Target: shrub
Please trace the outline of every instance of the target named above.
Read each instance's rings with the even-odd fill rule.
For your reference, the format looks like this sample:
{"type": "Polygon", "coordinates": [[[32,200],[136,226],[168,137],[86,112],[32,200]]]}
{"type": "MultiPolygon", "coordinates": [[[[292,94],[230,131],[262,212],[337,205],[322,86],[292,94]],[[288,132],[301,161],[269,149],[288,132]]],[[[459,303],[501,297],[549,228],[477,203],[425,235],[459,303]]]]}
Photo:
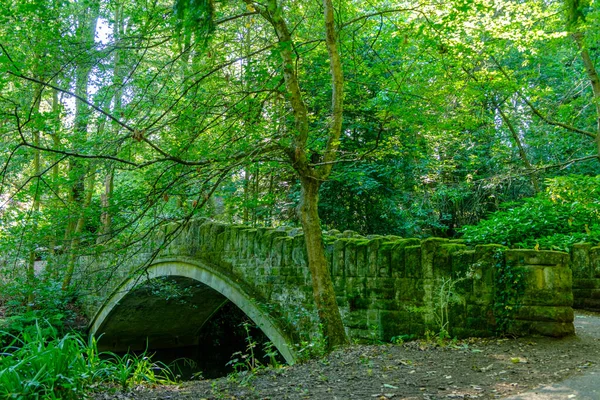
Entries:
{"type": "Polygon", "coordinates": [[[76,333],[69,333],[63,336],[58,335],[58,331],[51,324],[35,322],[34,329],[23,330],[9,345],[4,347],[0,353],[0,398],[27,399],[82,399],[94,387],[101,383],[117,384],[125,389],[133,384],[148,382],[152,383],[169,381],[170,372],[166,367],[153,364],[145,354],[138,356],[131,355],[119,356],[109,353],[103,354],[98,352],[95,339],[86,341],[76,333]]]}
{"type": "Polygon", "coordinates": [[[529,248],[539,248],[568,251],[574,243],[583,242],[600,243],[600,182],[600,176],[592,177],[574,175],[546,180],[547,189],[534,197],[524,199],[520,202],[504,203],[500,211],[491,214],[487,220],[481,221],[478,225],[462,227],[462,232],[466,241],[473,244],[486,243],[499,243],[510,247],[529,248]]]}

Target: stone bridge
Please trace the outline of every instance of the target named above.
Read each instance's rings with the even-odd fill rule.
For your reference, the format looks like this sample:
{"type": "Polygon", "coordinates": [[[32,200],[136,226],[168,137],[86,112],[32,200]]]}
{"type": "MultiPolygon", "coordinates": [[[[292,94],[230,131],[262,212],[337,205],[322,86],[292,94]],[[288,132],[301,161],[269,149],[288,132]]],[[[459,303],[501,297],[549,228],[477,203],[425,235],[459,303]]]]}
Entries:
{"type": "MultiPolygon", "coordinates": [[[[312,292],[302,231],[298,229],[274,229],[227,225],[206,220],[197,220],[184,224],[170,225],[143,245],[113,254],[81,257],[75,282],[88,294],[84,296],[85,309],[90,317],[90,334],[101,335],[100,348],[115,350],[179,347],[196,344],[200,329],[224,303],[231,301],[261,328],[289,363],[296,360],[300,343],[314,340],[320,333],[312,292]]],[[[501,330],[517,334],[567,335],[573,333],[572,278],[569,255],[560,251],[508,250],[498,245],[487,245],[470,248],[458,241],[436,238],[423,240],[386,236],[360,236],[353,232],[325,232],[326,250],[339,305],[348,334],[355,339],[388,341],[396,335],[422,335],[428,330],[438,332],[445,327],[453,336],[491,335],[501,330]]]]}

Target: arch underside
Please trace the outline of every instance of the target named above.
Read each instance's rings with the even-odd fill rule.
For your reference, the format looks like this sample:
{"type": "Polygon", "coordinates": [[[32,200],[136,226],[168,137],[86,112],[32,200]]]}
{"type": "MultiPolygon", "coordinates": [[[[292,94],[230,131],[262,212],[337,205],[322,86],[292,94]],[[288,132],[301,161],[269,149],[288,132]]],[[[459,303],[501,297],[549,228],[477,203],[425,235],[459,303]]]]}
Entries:
{"type": "Polygon", "coordinates": [[[143,283],[136,279],[129,279],[108,299],[92,321],[89,334],[99,337],[98,344],[101,350],[119,351],[184,347],[197,344],[200,329],[227,301],[231,301],[247,315],[268,337],[289,364],[295,362],[295,356],[290,342],[269,314],[256,305],[255,301],[234,281],[213,271],[197,261],[163,261],[150,266],[146,271],[143,283]]]}

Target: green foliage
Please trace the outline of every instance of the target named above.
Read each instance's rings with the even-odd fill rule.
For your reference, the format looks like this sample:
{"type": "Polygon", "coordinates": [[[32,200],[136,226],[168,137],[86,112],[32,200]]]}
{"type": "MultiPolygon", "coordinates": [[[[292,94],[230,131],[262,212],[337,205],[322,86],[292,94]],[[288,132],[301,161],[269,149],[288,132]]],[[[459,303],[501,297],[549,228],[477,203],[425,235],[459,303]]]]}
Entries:
{"type": "Polygon", "coordinates": [[[213,19],[215,11],[214,7],[213,0],[177,0],[174,4],[174,11],[177,22],[176,26],[179,34],[189,35],[193,32],[206,40],[213,32],[215,27],[213,19]]]}
{"type": "Polygon", "coordinates": [[[49,334],[56,329],[60,334],[64,334],[73,329],[81,328],[78,324],[75,301],[75,292],[62,290],[60,282],[50,279],[43,281],[26,282],[23,278],[15,277],[0,286],[0,304],[3,308],[5,320],[0,320],[0,345],[5,345],[15,337],[19,337],[25,333],[31,336],[40,328],[43,334],[49,334]],[[37,321],[45,321],[41,328],[37,325],[37,321]]]}
{"type": "Polygon", "coordinates": [[[508,329],[515,313],[521,306],[518,300],[522,298],[525,288],[524,274],[521,268],[515,267],[506,262],[504,250],[498,250],[494,253],[495,269],[494,273],[495,281],[495,302],[493,306],[494,315],[496,322],[496,331],[501,334],[506,333],[508,329]]]}
{"type": "Polygon", "coordinates": [[[117,383],[123,388],[128,388],[131,384],[167,382],[170,372],[162,366],[152,363],[145,355],[137,356],[126,355],[121,357],[109,353],[103,354],[98,352],[96,343],[93,338],[87,343],[78,334],[70,333],[62,336],[48,323],[36,323],[34,330],[25,330],[8,345],[2,348],[2,357],[0,357],[0,397],[16,399],[82,399],[97,385],[103,383],[117,383]],[[41,325],[46,325],[43,329],[41,325]]]}
{"type": "Polygon", "coordinates": [[[574,175],[547,179],[547,190],[534,197],[524,199],[520,202],[505,203],[502,210],[491,214],[488,219],[473,226],[465,226],[462,230],[466,241],[473,244],[484,243],[497,243],[512,247],[563,250],[567,251],[574,243],[583,242],[600,243],[600,176],[592,177],[574,175]]]}
{"type": "Polygon", "coordinates": [[[172,381],[173,374],[167,366],[159,362],[152,362],[150,356],[144,352],[141,354],[135,354],[127,353],[121,356],[111,353],[103,353],[107,360],[103,362],[105,369],[101,371],[106,375],[106,382],[117,383],[123,391],[134,385],[152,383],[168,383],[172,381]]]}
{"type": "Polygon", "coordinates": [[[327,353],[327,339],[323,333],[323,329],[322,324],[319,324],[317,331],[311,338],[302,340],[295,346],[297,347],[296,352],[300,360],[305,361],[312,359],[316,359],[321,358],[327,353]]]}
{"type": "Polygon", "coordinates": [[[463,296],[458,291],[456,285],[471,277],[467,276],[455,278],[449,277],[442,277],[437,280],[433,290],[433,301],[435,321],[438,329],[438,336],[442,341],[450,337],[449,333],[451,329],[450,308],[451,304],[464,304],[465,300],[463,296]]]}
{"type": "Polygon", "coordinates": [[[226,364],[232,367],[234,371],[228,375],[228,380],[234,381],[244,386],[249,385],[259,371],[266,368],[279,368],[281,365],[277,359],[278,352],[271,342],[266,342],[263,349],[264,357],[269,360],[266,364],[260,361],[257,356],[257,348],[258,342],[253,339],[250,332],[251,324],[245,321],[242,325],[246,333],[246,347],[245,351],[239,351],[232,354],[232,359],[226,364]]]}
{"type": "Polygon", "coordinates": [[[589,5],[589,1],[583,0],[565,0],[566,9],[567,17],[567,21],[568,25],[572,28],[577,26],[581,22],[585,22],[585,10],[589,5]]]}

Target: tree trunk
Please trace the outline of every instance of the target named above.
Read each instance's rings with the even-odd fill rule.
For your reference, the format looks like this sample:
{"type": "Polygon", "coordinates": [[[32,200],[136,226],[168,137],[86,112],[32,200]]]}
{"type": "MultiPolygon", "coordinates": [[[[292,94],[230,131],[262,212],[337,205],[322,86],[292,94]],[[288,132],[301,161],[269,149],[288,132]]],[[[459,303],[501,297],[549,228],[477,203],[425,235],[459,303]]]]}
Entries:
{"type": "Polygon", "coordinates": [[[598,156],[600,162],[600,77],[599,77],[593,61],[591,58],[589,53],[583,42],[583,33],[578,32],[572,35],[577,44],[589,79],[592,87],[593,95],[593,103],[595,104],[597,124],[596,127],[596,139],[595,139],[598,156]]]}
{"type": "Polygon", "coordinates": [[[251,9],[255,9],[273,26],[280,44],[279,51],[282,61],[282,72],[289,101],[294,117],[294,126],[285,142],[291,139],[291,145],[281,143],[293,167],[300,178],[302,189],[298,210],[303,227],[309,267],[312,279],[314,298],[329,350],[336,346],[347,343],[347,338],[337,303],[332,281],[326,260],[318,212],[318,191],[321,183],[328,178],[337,155],[342,124],[343,110],[343,75],[340,57],[337,47],[337,37],[335,29],[333,4],[331,0],[323,0],[323,11],[325,30],[325,41],[328,51],[332,81],[332,92],[331,115],[328,122],[327,141],[322,164],[318,165],[312,164],[307,156],[309,132],[309,114],[306,104],[303,100],[296,63],[293,39],[283,14],[284,10],[276,0],[268,0],[264,6],[251,0],[244,0],[251,9]]]}
{"type": "MultiPolygon", "coordinates": [[[[70,239],[69,259],[63,280],[62,289],[66,290],[70,285],[76,263],[76,259],[80,243],[80,236],[85,226],[85,211],[91,202],[95,181],[95,169],[90,165],[85,166],[81,160],[71,160],[70,167],[75,180],[71,188],[70,199],[76,210],[76,219],[71,218],[68,228],[70,239]]],[[[91,6],[85,6],[78,17],[77,37],[86,49],[93,47],[97,22],[99,15],[99,2],[92,2],[91,6]]],[[[91,112],[87,104],[76,99],[75,110],[74,132],[82,139],[87,139],[89,119],[91,112]]],[[[87,99],[87,92],[91,67],[81,60],[76,66],[76,72],[75,93],[83,99],[87,99]]]]}
{"type": "Polygon", "coordinates": [[[66,270],[62,285],[62,290],[66,290],[69,288],[75,268],[77,255],[81,240],[81,234],[85,225],[85,211],[91,204],[95,183],[95,173],[92,166],[90,169],[86,184],[87,188],[84,199],[83,199],[76,224],[72,233],[70,252],[66,270]]]}
{"type": "Polygon", "coordinates": [[[303,229],[308,260],[308,264],[311,274],[314,300],[318,311],[319,319],[323,327],[323,333],[327,341],[328,349],[348,343],[336,298],[330,272],[325,255],[324,245],[318,212],[318,203],[320,182],[310,177],[302,177],[300,201],[298,209],[303,229]]]}
{"type": "MultiPolygon", "coordinates": [[[[34,194],[32,208],[32,215],[33,213],[31,232],[31,236],[35,241],[38,228],[38,217],[40,209],[40,198],[39,187],[41,168],[40,150],[36,149],[34,151],[33,168],[32,175],[37,177],[34,182],[36,182],[36,188],[34,194]]],[[[30,249],[26,276],[27,276],[28,291],[30,290],[28,297],[28,304],[32,304],[34,300],[33,289],[33,284],[35,277],[35,262],[36,258],[35,249],[35,244],[32,240],[30,249]]],[[[39,112],[43,87],[41,86],[36,88],[34,96],[34,102],[32,106],[32,113],[37,115],[39,112]]],[[[40,146],[40,132],[36,129],[34,129],[33,136],[34,145],[38,147],[40,146]]]]}
{"type": "MultiPolygon", "coordinates": [[[[60,123],[59,111],[60,105],[57,90],[53,90],[52,111],[56,119],[54,123],[54,128],[51,136],[54,148],[59,150],[61,147],[61,143],[59,135],[60,127],[61,121],[60,123]]],[[[55,162],[54,166],[52,167],[51,182],[54,200],[50,206],[58,210],[60,201],[60,182],[59,184],[60,168],[59,163],[55,162]]],[[[50,254],[54,255],[58,242],[58,238],[56,228],[50,239],[50,254]]],[[[55,277],[56,270],[55,266],[49,264],[49,268],[52,268],[50,272],[51,276],[55,277]]]]}
{"type": "Polygon", "coordinates": [[[532,173],[531,178],[535,193],[539,192],[540,189],[537,175],[534,170],[531,164],[527,155],[520,139],[517,131],[512,123],[508,117],[503,111],[498,104],[494,101],[494,105],[510,132],[517,146],[519,154],[526,168],[532,173]]]}
{"type": "Polygon", "coordinates": [[[249,222],[249,195],[250,187],[249,189],[250,183],[249,185],[250,180],[249,167],[245,167],[244,170],[244,192],[243,197],[244,201],[243,208],[243,221],[245,224],[249,222]]]}
{"type": "MultiPolygon", "coordinates": [[[[108,162],[106,175],[104,179],[104,192],[101,196],[101,207],[102,211],[100,221],[101,226],[99,232],[96,242],[101,243],[106,242],[112,235],[112,212],[111,207],[114,188],[114,180],[115,168],[113,164],[108,162]]],[[[117,49],[114,54],[112,84],[114,88],[112,115],[120,116],[122,106],[123,88],[123,74],[121,62],[121,49],[117,49]]],[[[120,42],[124,30],[123,26],[122,5],[118,3],[114,14],[113,37],[116,43],[120,42]]],[[[114,133],[117,137],[120,127],[116,122],[112,120],[110,128],[114,133]]]]}

